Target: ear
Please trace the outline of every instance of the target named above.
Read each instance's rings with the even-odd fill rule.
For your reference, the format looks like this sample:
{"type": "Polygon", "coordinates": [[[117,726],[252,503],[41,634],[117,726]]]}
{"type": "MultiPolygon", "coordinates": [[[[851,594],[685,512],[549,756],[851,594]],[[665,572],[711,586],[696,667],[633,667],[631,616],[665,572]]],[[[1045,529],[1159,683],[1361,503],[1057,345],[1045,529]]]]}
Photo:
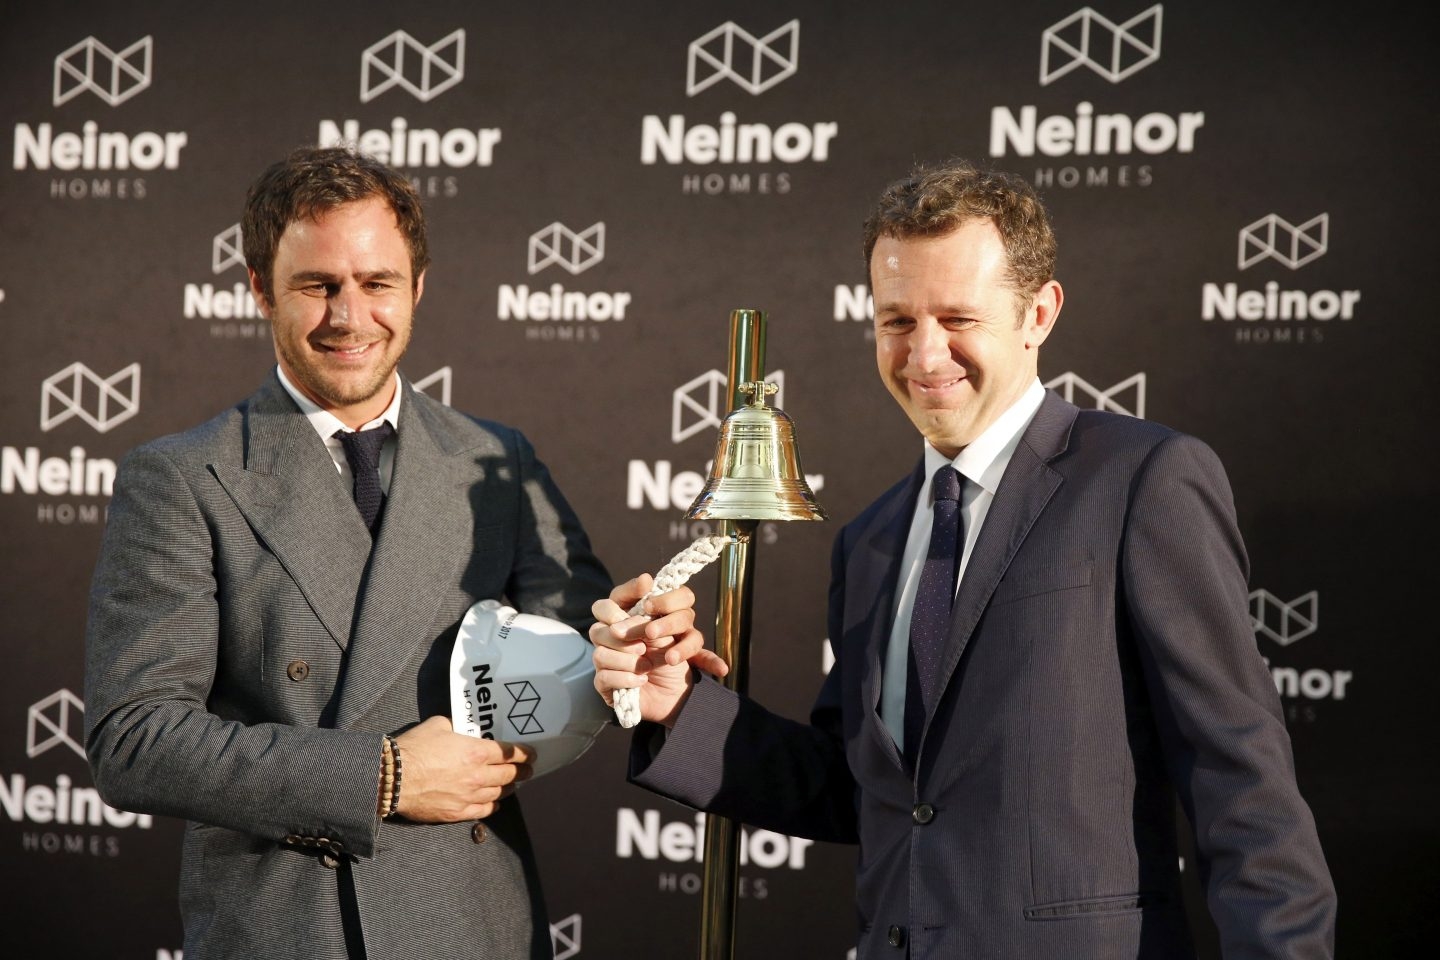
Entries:
{"type": "Polygon", "coordinates": [[[263,290],[258,273],[251,267],[247,267],[250,290],[262,317],[267,320],[271,320],[271,305],[263,290]]]}
{"type": "Polygon", "coordinates": [[[418,306],[424,290],[424,284],[427,271],[422,271],[416,280],[415,284],[414,301],[411,307],[418,306]]]}
{"type": "Polygon", "coordinates": [[[1036,294],[1027,315],[1023,330],[1026,349],[1037,349],[1048,337],[1052,331],[1060,313],[1064,300],[1063,290],[1057,281],[1051,279],[1036,294]]]}

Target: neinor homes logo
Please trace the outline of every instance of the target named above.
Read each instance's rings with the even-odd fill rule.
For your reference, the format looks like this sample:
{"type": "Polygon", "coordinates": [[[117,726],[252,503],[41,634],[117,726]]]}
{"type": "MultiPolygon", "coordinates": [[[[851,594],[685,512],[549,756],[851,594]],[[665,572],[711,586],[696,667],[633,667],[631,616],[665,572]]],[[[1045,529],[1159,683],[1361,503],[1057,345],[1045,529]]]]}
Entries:
{"type": "Polygon", "coordinates": [[[238,222],[215,236],[212,245],[212,273],[219,274],[234,266],[245,267],[245,261],[240,224],[238,222]]]}
{"type": "Polygon", "coordinates": [[[148,35],[116,52],[91,35],[55,57],[53,106],[60,106],[84,92],[90,92],[111,106],[117,106],[151,86],[152,72],[153,38],[148,35]]]}
{"type": "Polygon", "coordinates": [[[529,680],[504,683],[513,701],[507,712],[507,719],[518,735],[531,735],[545,732],[537,716],[537,712],[542,702],[542,697],[529,680]]]}
{"type": "MultiPolygon", "coordinates": [[[[598,331],[592,323],[624,321],[633,294],[626,291],[570,291],[557,281],[546,288],[531,289],[528,284],[501,284],[497,292],[497,317],[503,321],[537,321],[547,325],[527,327],[527,338],[573,340],[598,339],[598,331]],[[542,329],[557,331],[548,335],[539,334],[542,329]]],[[[601,262],[605,255],[606,224],[598,222],[577,233],[557,221],[530,235],[527,245],[527,270],[532,276],[554,264],[576,276],[601,262]]]]}
{"type": "MultiPolygon", "coordinates": [[[[316,142],[323,147],[350,145],[386,163],[401,169],[490,167],[494,161],[494,152],[503,135],[499,127],[454,127],[447,130],[414,125],[404,115],[391,117],[389,128],[362,128],[362,119],[321,119],[316,142]]],[[[359,95],[360,103],[369,103],[397,86],[425,104],[459,84],[464,78],[465,29],[458,29],[426,46],[403,30],[396,30],[362,51],[359,95]]],[[[423,196],[454,196],[460,187],[452,178],[421,179],[417,184],[423,196]]]]}
{"type": "MultiPolygon", "coordinates": [[[[189,135],[182,131],[142,131],[134,133],[103,130],[94,119],[82,121],[79,131],[56,131],[52,123],[15,123],[12,162],[14,170],[105,171],[177,169],[189,135]]],[[[60,53],[54,61],[54,90],[51,104],[58,107],[88,91],[114,108],[151,86],[153,41],[148,35],[117,53],[90,36],[60,53]]],[[[58,177],[50,181],[50,197],[57,199],[144,198],[146,187],[142,178],[85,177],[58,177]]]]}
{"type": "MultiPolygon", "coordinates": [[[[743,122],[734,110],[722,110],[714,124],[693,122],[681,113],[647,115],[642,118],[640,163],[701,166],[816,163],[828,161],[831,145],[840,132],[838,122],[743,122]]],[[[794,19],[759,37],[728,20],[691,42],[688,47],[685,87],[687,97],[695,97],[727,80],[754,97],[767,92],[798,72],[799,19],[794,19]]],[[[681,179],[681,193],[710,195],[788,193],[792,187],[790,172],[732,170],[685,173],[681,179]]]]}
{"type": "Polygon", "coordinates": [[[1045,387],[1054,389],[1067,401],[1096,409],[1109,411],[1143,419],[1145,414],[1146,373],[1137,373],[1105,389],[1097,388],[1072,372],[1066,372],[1045,383],[1045,387]],[[1121,402],[1127,391],[1133,391],[1127,405],[1121,402]]]}
{"type": "Polygon", "coordinates": [[[1039,82],[1044,86],[1083,66],[1116,84],[1160,59],[1162,6],[1157,4],[1117,25],[1090,7],[1085,7],[1046,29],[1043,34],[1039,82]]]}
{"type": "Polygon", "coordinates": [[[1287,646],[1314,633],[1318,628],[1318,592],[1313,590],[1289,601],[1282,600],[1265,589],[1256,589],[1249,594],[1252,625],[1257,635],[1262,635],[1281,646],[1287,646]]]}
{"type": "Polygon", "coordinates": [[[73,417],[78,417],[102,434],[139,413],[140,363],[132,363],[106,378],[100,377],[82,363],[76,361],[42,382],[40,424],[42,431],[49,431],[73,417]]]}
{"type": "MultiPolygon", "coordinates": [[[[1037,167],[1032,182],[1039,188],[1109,188],[1150,187],[1156,180],[1149,156],[1193,153],[1206,116],[1203,111],[1151,110],[1138,115],[1104,110],[1105,105],[1086,100],[1060,106],[1050,98],[1050,103],[992,106],[988,150],[991,157],[1075,158],[1065,165],[1037,167]],[[1103,161],[1112,156],[1119,162],[1103,161]]],[[[1114,84],[1122,83],[1161,59],[1162,5],[1156,4],[1117,24],[1088,5],[1042,30],[1038,82],[1044,88],[1083,68],[1114,84]]]]}
{"type": "MultiPolygon", "coordinates": [[[[1262,636],[1284,649],[1318,631],[1318,591],[1312,590],[1290,600],[1283,600],[1266,589],[1256,589],[1249,594],[1251,622],[1257,637],[1262,636]]],[[[1316,719],[1315,709],[1302,701],[1344,700],[1355,677],[1352,670],[1293,666],[1272,664],[1268,656],[1264,659],[1280,696],[1290,702],[1286,704],[1286,718],[1292,722],[1305,722],[1316,719]]]]}
{"type": "MultiPolygon", "coordinates": [[[[25,774],[16,773],[0,777],[0,810],[13,822],[46,825],[50,830],[25,833],[21,836],[22,849],[32,852],[118,856],[119,846],[117,838],[81,833],[84,827],[98,827],[151,829],[153,816],[118,810],[104,803],[95,788],[76,785],[68,775],[59,774],[51,785],[29,782],[25,774]]],[[[67,689],[61,689],[30,706],[27,711],[27,756],[33,759],[56,747],[67,747],[83,760],[83,702],[67,689]]]]}
{"type": "Polygon", "coordinates": [[[80,741],[83,736],[83,723],[84,705],[80,699],[67,689],[63,688],[31,705],[27,711],[27,730],[26,755],[31,758],[38,756],[57,746],[66,746],[83,759],[86,755],[80,741]]]}
{"type": "MultiPolygon", "coordinates": [[[[1268,280],[1261,289],[1241,289],[1237,282],[1207,282],[1202,285],[1201,318],[1206,321],[1243,321],[1235,327],[1235,341],[1260,344],[1308,342],[1322,342],[1325,333],[1319,326],[1299,321],[1352,321],[1361,297],[1360,289],[1284,289],[1278,281],[1268,280]],[[1250,326],[1258,321],[1272,322],[1259,326],[1250,326]]],[[[1246,270],[1271,260],[1294,272],[1328,253],[1330,214],[1322,213],[1294,225],[1273,212],[1241,228],[1238,235],[1237,269],[1246,270]]]]}
{"type": "Polygon", "coordinates": [[[428,46],[417,41],[404,30],[397,30],[366,49],[362,55],[360,101],[367,103],[394,87],[399,87],[423,102],[427,102],[459,83],[464,77],[465,30],[456,30],[428,46]]]}
{"type": "Polygon", "coordinates": [[[554,960],[568,960],[580,954],[582,943],[582,916],[578,912],[550,924],[554,960]]]}
{"type": "Polygon", "coordinates": [[[758,39],[732,21],[725,22],[691,43],[688,52],[686,95],[691,97],[726,78],[753,95],[762,93],[796,73],[798,66],[799,19],[794,19],[758,39]]]}
{"type": "MultiPolygon", "coordinates": [[[[210,282],[200,283],[189,282],[184,285],[182,310],[185,318],[211,321],[210,330],[212,337],[263,339],[268,341],[269,326],[260,321],[260,312],[246,280],[235,278],[228,288],[210,282]]],[[[211,247],[211,269],[214,276],[245,266],[241,227],[236,222],[214,236],[211,247]]]]}
{"type": "MultiPolygon", "coordinates": [[[[712,368],[675,389],[672,394],[672,441],[677,444],[706,429],[720,426],[728,410],[727,376],[721,371],[712,368]]],[[[776,370],[766,375],[765,379],[778,387],[777,392],[769,401],[771,406],[783,408],[784,370],[776,370]]]]}
{"type": "Polygon", "coordinates": [[[1328,249],[1329,213],[1322,213],[1298,225],[1293,225],[1272,213],[1242,228],[1239,233],[1238,268],[1244,270],[1266,259],[1273,259],[1294,270],[1324,255],[1328,249]]]}
{"type": "Polygon", "coordinates": [[[605,224],[599,221],[582,231],[576,232],[557,221],[543,228],[530,236],[528,254],[528,272],[533,275],[553,264],[557,264],[573,275],[578,275],[603,260],[605,247],[605,224]]]}
{"type": "MultiPolygon", "coordinates": [[[[1073,117],[1057,114],[1040,118],[1036,105],[1021,106],[1018,116],[1004,105],[991,109],[990,156],[1004,156],[1008,145],[1018,156],[1033,156],[1037,151],[1044,156],[1127,154],[1137,151],[1152,155],[1171,151],[1192,153],[1198,129],[1204,125],[1204,112],[1183,112],[1175,116],[1155,111],[1136,118],[1120,113],[1097,113],[1090,101],[1077,103],[1073,117]]],[[[1160,58],[1161,5],[1155,5],[1118,26],[1087,6],[1043,31],[1040,64],[1040,85],[1045,86],[1083,66],[1117,84],[1160,58]]]]}

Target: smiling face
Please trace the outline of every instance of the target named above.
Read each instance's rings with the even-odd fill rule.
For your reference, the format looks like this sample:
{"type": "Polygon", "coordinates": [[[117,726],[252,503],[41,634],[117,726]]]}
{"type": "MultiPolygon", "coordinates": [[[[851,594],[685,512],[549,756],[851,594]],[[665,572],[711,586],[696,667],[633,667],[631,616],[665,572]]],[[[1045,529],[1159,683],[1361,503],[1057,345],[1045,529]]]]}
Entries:
{"type": "Polygon", "coordinates": [[[1006,256],[999,234],[989,219],[969,220],[942,237],[878,238],[869,263],[874,301],[877,363],[882,380],[920,432],[943,455],[953,458],[1018,399],[1038,374],[1038,348],[1049,335],[1064,298],[1059,284],[1051,279],[1032,297],[1023,297],[1009,284],[1006,256]]]}
{"type": "Polygon", "coordinates": [[[393,397],[395,367],[409,342],[414,309],[423,291],[423,274],[412,282],[410,254],[389,204],[378,196],[333,207],[315,218],[289,222],[276,248],[272,277],[273,296],[267,297],[257,274],[251,270],[251,288],[264,316],[271,322],[278,362],[288,379],[307,396],[353,429],[381,415],[393,397]]]}

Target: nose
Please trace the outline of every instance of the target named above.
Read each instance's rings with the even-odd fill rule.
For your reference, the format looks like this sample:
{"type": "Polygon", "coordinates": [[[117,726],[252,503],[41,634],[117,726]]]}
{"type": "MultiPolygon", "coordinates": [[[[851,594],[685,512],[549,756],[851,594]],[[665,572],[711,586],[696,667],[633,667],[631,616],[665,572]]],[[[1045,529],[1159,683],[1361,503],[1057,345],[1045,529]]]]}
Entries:
{"type": "Polygon", "coordinates": [[[950,358],[949,334],[938,321],[932,318],[917,320],[914,330],[911,334],[910,355],[911,363],[920,370],[934,370],[946,364],[950,358]]]}
{"type": "Polygon", "coordinates": [[[351,303],[357,294],[343,286],[329,297],[329,321],[332,326],[341,327],[352,327],[352,307],[354,320],[358,322],[358,304],[351,303]]]}

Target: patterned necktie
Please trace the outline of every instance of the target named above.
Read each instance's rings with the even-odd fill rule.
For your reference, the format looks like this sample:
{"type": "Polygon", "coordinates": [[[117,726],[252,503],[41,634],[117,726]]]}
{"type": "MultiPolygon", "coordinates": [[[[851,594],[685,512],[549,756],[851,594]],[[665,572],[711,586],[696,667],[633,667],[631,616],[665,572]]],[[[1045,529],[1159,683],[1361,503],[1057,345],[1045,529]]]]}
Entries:
{"type": "Polygon", "coordinates": [[[353,498],[363,519],[373,538],[385,496],[381,487],[379,472],[380,452],[385,441],[394,434],[394,429],[387,421],[375,428],[357,432],[337,431],[335,436],[342,443],[353,477],[353,498]]]}
{"type": "Polygon", "coordinates": [[[914,768],[927,709],[935,700],[941,656],[947,640],[963,541],[960,508],[962,478],[953,466],[947,464],[936,472],[932,485],[934,497],[933,522],[930,541],[912,611],[904,720],[904,745],[907,762],[914,768]]]}

